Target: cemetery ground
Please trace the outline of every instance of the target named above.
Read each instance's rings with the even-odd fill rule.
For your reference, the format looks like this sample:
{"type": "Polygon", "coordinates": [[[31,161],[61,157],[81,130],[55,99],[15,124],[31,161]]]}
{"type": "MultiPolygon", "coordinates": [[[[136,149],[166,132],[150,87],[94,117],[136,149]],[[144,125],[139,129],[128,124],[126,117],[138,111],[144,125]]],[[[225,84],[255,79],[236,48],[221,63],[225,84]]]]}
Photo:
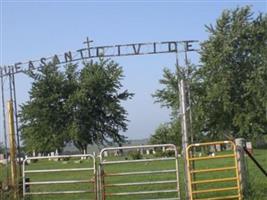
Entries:
{"type": "MultiPolygon", "coordinates": [[[[250,188],[247,192],[249,195],[248,200],[267,200],[267,182],[265,177],[248,157],[246,157],[249,174],[249,182],[250,188]]],[[[143,171],[167,169],[172,169],[175,167],[173,161],[159,161],[152,163],[148,162],[120,164],[114,165],[108,165],[105,169],[105,173],[110,173],[136,171],[143,171]]],[[[26,175],[32,181],[70,180],[81,180],[93,178],[93,173],[86,171],[78,172],[44,173],[41,174],[37,173],[26,175]]],[[[92,162],[89,160],[83,160],[79,163],[73,159],[66,161],[56,161],[40,160],[34,163],[28,165],[25,167],[29,170],[65,168],[83,168],[92,166],[92,162]]],[[[160,180],[175,180],[175,174],[169,174],[157,174],[141,176],[121,176],[107,177],[104,184],[119,183],[140,182],[160,180]]],[[[175,189],[176,187],[175,183],[146,185],[141,186],[137,185],[133,186],[115,187],[106,187],[106,193],[145,191],[154,190],[175,189]]],[[[65,184],[61,185],[51,184],[39,186],[31,185],[31,192],[36,191],[84,190],[89,189],[93,189],[93,183],[76,183],[74,184],[65,184]]],[[[30,200],[67,200],[71,199],[84,200],[94,199],[92,194],[77,194],[73,195],[69,194],[52,196],[46,195],[38,195],[27,198],[30,200]]],[[[107,200],[126,200],[143,199],[147,198],[154,199],[168,197],[174,193],[166,194],[160,193],[155,195],[136,195],[107,197],[107,200]]],[[[230,160],[224,159],[218,160],[209,160],[200,162],[197,167],[202,168],[215,168],[221,166],[222,162],[227,165],[232,165],[230,160]]],[[[267,164],[267,150],[258,150],[254,150],[254,156],[262,165],[266,170],[267,164]]],[[[181,199],[185,199],[185,186],[183,178],[184,174],[184,169],[183,160],[179,157],[179,167],[181,194],[181,199]]],[[[213,173],[201,174],[199,178],[212,179],[212,178],[227,177],[231,176],[230,172],[211,172],[213,173]]],[[[225,182],[227,183],[215,184],[202,184],[196,189],[203,189],[221,187],[219,186],[228,187],[233,186],[234,182],[225,182]]],[[[1,165],[1,182],[5,177],[5,170],[1,165]]],[[[221,192],[223,196],[232,194],[230,191],[228,192],[221,192]]],[[[121,159],[117,157],[113,157],[112,160],[121,159]]],[[[200,195],[199,197],[205,197],[200,195]]]]}

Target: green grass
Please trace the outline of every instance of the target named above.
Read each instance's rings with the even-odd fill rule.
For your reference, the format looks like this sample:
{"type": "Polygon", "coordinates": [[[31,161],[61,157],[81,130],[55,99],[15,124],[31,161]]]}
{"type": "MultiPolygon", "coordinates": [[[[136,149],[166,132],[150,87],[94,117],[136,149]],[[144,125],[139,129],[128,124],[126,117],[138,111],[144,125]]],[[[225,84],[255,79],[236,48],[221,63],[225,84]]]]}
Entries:
{"type": "MultiPolygon", "coordinates": [[[[249,179],[250,189],[251,190],[247,192],[250,194],[250,199],[248,200],[267,200],[267,177],[263,175],[263,174],[255,165],[249,158],[247,158],[248,164],[249,179]]],[[[266,172],[267,170],[267,150],[255,150],[254,152],[254,156],[257,160],[262,165],[266,172]]]]}
{"type": "MultiPolygon", "coordinates": [[[[267,179],[252,162],[249,158],[247,158],[249,173],[249,178],[250,188],[248,192],[249,196],[246,200],[267,200],[267,179]]],[[[175,165],[174,161],[157,161],[155,162],[149,162],[130,164],[128,163],[124,164],[108,165],[104,168],[106,174],[111,173],[138,171],[144,171],[168,169],[174,169],[175,165]]],[[[105,184],[156,181],[175,180],[175,173],[169,173],[167,174],[139,175],[131,176],[105,176],[105,184]]],[[[68,172],[54,173],[30,174],[27,176],[32,181],[70,180],[93,179],[93,174],[84,170],[83,172],[68,172]]],[[[84,161],[78,164],[72,159],[66,163],[51,161],[38,161],[27,166],[28,170],[44,169],[63,168],[89,167],[93,165],[91,161],[84,161]]],[[[105,191],[107,194],[114,193],[131,192],[155,190],[174,189],[176,188],[176,184],[172,183],[162,184],[136,186],[132,186],[106,187],[105,191]]],[[[45,185],[39,186],[31,186],[31,192],[46,191],[74,190],[93,189],[93,185],[88,183],[84,184],[45,185]]],[[[32,200],[71,200],[94,199],[93,194],[82,194],[70,195],[44,196],[37,195],[30,198],[32,200]]],[[[233,166],[233,162],[231,158],[226,158],[224,159],[217,160],[199,161],[195,162],[195,168],[199,169],[220,167],[225,166],[233,166]]],[[[116,197],[107,196],[107,200],[121,200],[148,199],[148,198],[152,199],[177,196],[176,193],[161,193],[154,195],[143,195],[115,196],[116,197]]],[[[202,173],[195,176],[196,180],[230,177],[234,175],[233,171],[222,172],[202,173]]],[[[199,184],[194,190],[200,190],[213,188],[228,187],[235,186],[235,182],[225,182],[227,183],[199,184]]],[[[255,150],[254,155],[258,161],[262,164],[265,169],[267,168],[267,150],[255,150]]],[[[185,191],[183,163],[180,158],[179,165],[181,196],[183,200],[185,197],[185,191]]],[[[221,195],[226,196],[234,193],[230,192],[222,192],[218,193],[214,192],[210,194],[202,194],[198,195],[198,198],[202,198],[221,195]]],[[[1,167],[0,181],[4,181],[5,170],[1,167]]],[[[125,157],[115,159],[125,159],[125,157]]]]}

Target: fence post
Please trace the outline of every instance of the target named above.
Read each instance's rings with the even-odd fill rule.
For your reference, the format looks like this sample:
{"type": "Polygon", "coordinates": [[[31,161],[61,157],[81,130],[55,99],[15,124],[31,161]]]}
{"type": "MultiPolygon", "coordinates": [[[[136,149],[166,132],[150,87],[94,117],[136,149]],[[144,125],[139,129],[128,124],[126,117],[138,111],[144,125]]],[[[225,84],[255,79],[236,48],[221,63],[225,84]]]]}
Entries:
{"type": "Polygon", "coordinates": [[[12,101],[8,101],[7,105],[8,109],[9,127],[9,136],[10,150],[10,154],[11,172],[11,183],[12,187],[13,195],[14,200],[17,200],[18,198],[18,186],[17,167],[17,161],[16,142],[15,135],[14,120],[13,103],[12,101]]]}
{"type": "Polygon", "coordinates": [[[245,152],[243,148],[246,147],[246,140],[243,138],[238,138],[234,140],[237,148],[237,153],[238,169],[240,176],[240,181],[241,189],[243,196],[247,197],[248,187],[248,174],[246,162],[245,157],[245,152]]]}
{"type": "Polygon", "coordinates": [[[186,195],[185,199],[190,199],[189,189],[188,186],[190,181],[188,175],[188,169],[191,167],[187,165],[186,152],[186,150],[188,146],[188,129],[187,110],[187,102],[188,100],[186,94],[186,89],[185,84],[186,84],[184,79],[181,79],[179,82],[178,86],[179,88],[179,95],[180,93],[179,99],[181,116],[181,120],[182,138],[182,153],[184,161],[184,171],[185,189],[185,195],[186,195]]]}

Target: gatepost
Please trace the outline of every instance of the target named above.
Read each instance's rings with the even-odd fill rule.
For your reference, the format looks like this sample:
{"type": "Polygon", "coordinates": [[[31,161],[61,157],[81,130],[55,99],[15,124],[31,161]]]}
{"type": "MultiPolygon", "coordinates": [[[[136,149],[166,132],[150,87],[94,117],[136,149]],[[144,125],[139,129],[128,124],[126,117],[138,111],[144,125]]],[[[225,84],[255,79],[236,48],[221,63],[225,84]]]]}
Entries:
{"type": "Polygon", "coordinates": [[[237,154],[238,168],[240,176],[240,183],[242,192],[244,197],[246,197],[248,192],[248,172],[245,157],[245,153],[244,149],[246,146],[246,140],[243,138],[238,138],[234,140],[237,147],[237,154]]]}

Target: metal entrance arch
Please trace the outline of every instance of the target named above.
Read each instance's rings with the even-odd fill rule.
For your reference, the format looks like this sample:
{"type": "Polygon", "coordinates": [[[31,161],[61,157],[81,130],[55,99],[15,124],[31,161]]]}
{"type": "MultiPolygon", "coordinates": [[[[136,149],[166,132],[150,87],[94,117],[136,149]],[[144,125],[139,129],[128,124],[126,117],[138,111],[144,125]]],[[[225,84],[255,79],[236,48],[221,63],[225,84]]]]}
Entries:
{"type": "Polygon", "coordinates": [[[186,151],[187,169],[189,179],[188,185],[188,189],[190,197],[190,200],[224,200],[228,199],[237,200],[242,200],[241,190],[240,185],[240,178],[238,168],[236,145],[231,141],[218,141],[220,142],[215,142],[192,144],[187,147],[186,151]]]}
{"type": "Polygon", "coordinates": [[[105,200],[133,199],[154,200],[180,200],[179,168],[178,161],[178,154],[176,146],[171,144],[163,144],[161,145],[152,145],[132,146],[108,148],[103,149],[100,153],[99,174],[100,199],[105,200]],[[106,154],[115,154],[118,156],[110,156],[106,154]],[[133,155],[131,160],[128,155],[133,155]],[[145,153],[140,153],[145,151],[145,153]]]}
{"type": "MultiPolygon", "coordinates": [[[[96,175],[96,170],[95,157],[90,154],[81,154],[79,155],[71,155],[49,156],[30,157],[26,158],[23,162],[23,197],[27,199],[29,197],[33,198],[33,200],[35,196],[38,200],[42,199],[46,200],[47,199],[53,198],[58,195],[78,195],[82,196],[85,195],[87,196],[79,199],[93,200],[97,200],[96,175]],[[57,169],[54,166],[56,160],[58,164],[57,169]],[[49,162],[43,160],[50,160],[49,162]],[[30,166],[35,164],[37,166],[30,166]],[[77,173],[79,173],[78,178],[77,173]]],[[[70,199],[74,199],[71,196],[70,199]]]]}
{"type": "MultiPolygon", "coordinates": [[[[67,51],[62,54],[55,54],[52,56],[47,56],[36,59],[29,59],[29,61],[17,62],[13,64],[8,64],[0,67],[1,88],[3,121],[4,127],[3,125],[4,141],[5,146],[7,149],[7,132],[5,124],[6,113],[5,110],[5,91],[4,93],[5,84],[4,77],[9,77],[9,92],[10,90],[9,98],[11,101],[13,107],[14,105],[15,130],[17,146],[18,156],[20,153],[20,142],[18,121],[16,97],[16,86],[15,75],[19,73],[30,73],[40,69],[51,62],[57,66],[80,61],[87,61],[96,58],[110,58],[114,57],[146,55],[161,54],[173,54],[176,58],[176,67],[181,74],[186,75],[185,70],[179,65],[178,60],[180,53],[184,53],[185,66],[188,67],[188,53],[193,52],[198,52],[198,49],[194,48],[194,44],[198,42],[197,40],[190,40],[176,41],[176,40],[157,42],[145,42],[110,45],[92,46],[92,42],[88,37],[85,43],[86,47],[72,51],[67,51]]],[[[184,135],[183,140],[183,152],[185,152],[185,147],[187,146],[188,140],[186,115],[185,111],[181,113],[183,124],[183,129],[182,134],[184,135]]],[[[186,101],[188,97],[186,92],[180,92],[183,93],[181,102],[182,108],[187,108],[186,101]]],[[[187,83],[180,80],[180,89],[184,91],[186,87],[182,86],[187,83]]],[[[12,187],[16,188],[18,184],[17,178],[12,178],[14,183],[12,187]]],[[[19,168],[21,172],[21,164],[19,168]]],[[[16,153],[14,153],[15,158],[16,153]]],[[[14,148],[16,148],[13,144],[14,148]]]]}

